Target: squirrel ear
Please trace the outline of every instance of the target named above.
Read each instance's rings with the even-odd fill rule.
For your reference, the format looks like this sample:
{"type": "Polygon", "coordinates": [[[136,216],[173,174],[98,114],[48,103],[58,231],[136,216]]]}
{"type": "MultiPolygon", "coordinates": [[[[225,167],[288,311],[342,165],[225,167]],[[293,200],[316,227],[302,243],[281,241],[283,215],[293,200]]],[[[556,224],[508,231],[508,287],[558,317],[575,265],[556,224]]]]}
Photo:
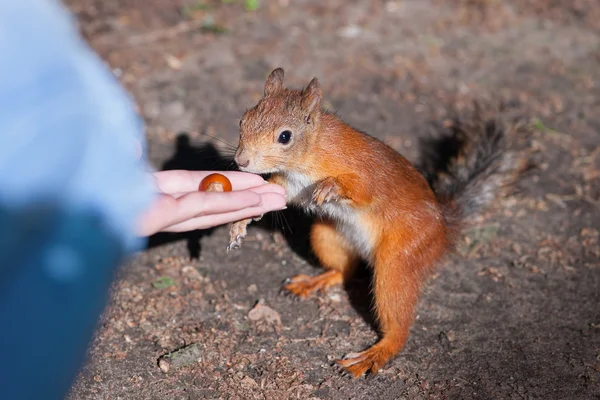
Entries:
{"type": "Polygon", "coordinates": [[[280,90],[283,86],[284,70],[281,68],[277,68],[271,72],[267,79],[265,86],[264,93],[265,96],[272,94],[280,90]]]}
{"type": "Polygon", "coordinates": [[[322,94],[319,83],[317,78],[315,76],[304,90],[302,94],[302,103],[301,101],[302,108],[308,115],[309,119],[313,117],[315,112],[320,111],[320,103],[322,98],[322,94]]]}

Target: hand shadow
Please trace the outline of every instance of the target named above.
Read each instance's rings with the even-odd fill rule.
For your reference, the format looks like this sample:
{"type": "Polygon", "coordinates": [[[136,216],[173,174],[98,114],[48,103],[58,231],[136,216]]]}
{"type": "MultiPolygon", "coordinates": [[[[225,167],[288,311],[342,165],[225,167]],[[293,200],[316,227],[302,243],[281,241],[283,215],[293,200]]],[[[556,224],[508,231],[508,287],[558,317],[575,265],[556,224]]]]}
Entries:
{"type": "MultiPolygon", "coordinates": [[[[175,151],[172,157],[163,163],[161,170],[178,170],[178,169],[199,171],[208,170],[216,170],[227,171],[236,170],[233,160],[222,155],[219,152],[212,143],[206,143],[199,146],[192,146],[189,136],[185,133],[180,133],[176,140],[175,151]]],[[[215,228],[191,231],[180,233],[168,233],[162,232],[149,237],[147,248],[157,247],[165,244],[184,239],[186,240],[190,258],[195,259],[199,258],[201,247],[201,238],[205,236],[209,236],[213,233],[215,228]]]]}

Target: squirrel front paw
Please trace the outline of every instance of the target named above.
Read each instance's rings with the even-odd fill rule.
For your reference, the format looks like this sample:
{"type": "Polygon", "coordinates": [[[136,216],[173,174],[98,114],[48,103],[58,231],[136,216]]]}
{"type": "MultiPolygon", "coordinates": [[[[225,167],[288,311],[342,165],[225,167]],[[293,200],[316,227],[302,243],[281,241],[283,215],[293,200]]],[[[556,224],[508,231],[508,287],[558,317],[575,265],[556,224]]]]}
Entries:
{"type": "Polygon", "coordinates": [[[242,239],[246,237],[247,233],[247,226],[253,221],[260,221],[264,214],[254,218],[250,218],[235,222],[231,225],[229,233],[230,237],[230,242],[227,247],[227,251],[241,248],[242,239]]]}
{"type": "Polygon", "coordinates": [[[238,221],[232,224],[229,231],[230,241],[229,245],[227,247],[227,253],[231,250],[238,249],[241,247],[242,239],[246,237],[247,233],[247,227],[252,221],[252,219],[243,219],[245,220],[238,221]]]}
{"type": "Polygon", "coordinates": [[[336,201],[340,199],[340,189],[335,178],[329,177],[317,183],[312,195],[312,199],[315,204],[319,206],[326,202],[336,201]]]}

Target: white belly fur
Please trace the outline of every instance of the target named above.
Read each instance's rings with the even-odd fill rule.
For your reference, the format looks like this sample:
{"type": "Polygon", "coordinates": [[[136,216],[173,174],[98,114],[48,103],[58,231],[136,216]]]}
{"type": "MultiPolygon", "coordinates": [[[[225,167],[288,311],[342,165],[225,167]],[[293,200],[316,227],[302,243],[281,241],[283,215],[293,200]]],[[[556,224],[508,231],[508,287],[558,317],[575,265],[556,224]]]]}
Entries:
{"type": "Polygon", "coordinates": [[[328,218],[335,222],[337,231],[349,241],[354,247],[360,256],[367,261],[371,261],[374,235],[368,230],[366,225],[363,221],[361,213],[342,201],[326,203],[320,207],[316,207],[312,202],[312,193],[314,190],[314,181],[305,175],[292,173],[287,175],[287,194],[289,203],[294,204],[299,206],[309,213],[328,218]]]}
{"type": "Polygon", "coordinates": [[[372,241],[373,235],[368,230],[362,220],[362,215],[350,206],[350,205],[338,202],[329,203],[323,204],[318,211],[335,221],[337,231],[350,242],[361,257],[367,261],[371,261],[373,245],[372,241]]]}

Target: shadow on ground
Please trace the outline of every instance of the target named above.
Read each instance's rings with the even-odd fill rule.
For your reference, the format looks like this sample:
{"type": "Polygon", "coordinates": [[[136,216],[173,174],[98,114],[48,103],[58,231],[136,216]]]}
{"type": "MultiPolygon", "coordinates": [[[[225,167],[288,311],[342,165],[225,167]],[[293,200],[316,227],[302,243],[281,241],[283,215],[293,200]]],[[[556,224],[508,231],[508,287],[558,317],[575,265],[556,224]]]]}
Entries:
{"type": "MultiPolygon", "coordinates": [[[[282,234],[291,250],[315,268],[315,274],[322,271],[316,258],[311,250],[308,238],[313,218],[292,207],[268,216],[260,221],[253,223],[253,227],[259,228],[268,233],[278,232],[282,234]]],[[[175,147],[172,157],[163,163],[161,170],[191,170],[196,171],[219,170],[233,171],[237,169],[229,157],[224,156],[211,142],[193,145],[187,133],[180,133],[175,140],[175,147]]],[[[377,329],[377,325],[371,312],[372,296],[370,289],[371,275],[367,265],[363,263],[359,267],[354,279],[346,284],[345,289],[354,308],[373,329],[377,329]]],[[[151,236],[148,241],[148,249],[155,248],[179,241],[185,241],[190,259],[199,259],[202,251],[201,243],[203,238],[210,236],[214,233],[216,228],[178,233],[161,233],[151,236]]]]}
{"type": "MultiPolygon", "coordinates": [[[[212,143],[208,142],[195,147],[191,142],[188,134],[184,133],[180,133],[177,137],[175,143],[175,148],[172,157],[164,162],[160,170],[164,171],[169,170],[190,170],[195,171],[218,170],[235,170],[229,158],[223,156],[212,143]]],[[[159,233],[150,237],[148,241],[148,248],[153,248],[177,241],[185,240],[187,244],[190,259],[198,259],[201,251],[201,241],[203,237],[212,235],[215,229],[207,229],[181,233],[159,233]]]]}

